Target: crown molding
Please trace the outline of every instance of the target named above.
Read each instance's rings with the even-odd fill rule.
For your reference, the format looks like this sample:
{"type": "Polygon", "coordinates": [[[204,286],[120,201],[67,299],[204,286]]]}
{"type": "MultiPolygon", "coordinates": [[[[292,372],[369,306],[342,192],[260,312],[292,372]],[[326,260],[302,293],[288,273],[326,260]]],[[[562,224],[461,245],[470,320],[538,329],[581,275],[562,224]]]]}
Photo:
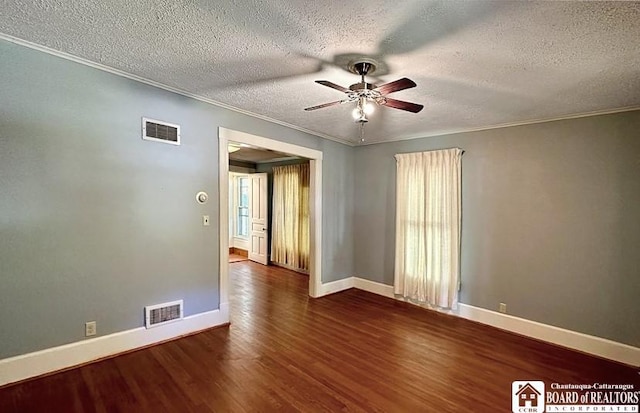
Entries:
{"type": "Polygon", "coordinates": [[[630,106],[611,109],[593,111],[589,112],[583,112],[555,117],[535,119],[506,123],[480,127],[444,130],[434,132],[395,138],[382,141],[365,141],[356,146],[361,146],[390,143],[393,142],[425,138],[444,136],[456,134],[482,131],[498,129],[559,121],[575,119],[594,116],[613,114],[640,110],[640,104],[634,106],[630,106]]]}
{"type": "Polygon", "coordinates": [[[36,50],[87,66],[119,76],[178,94],[222,108],[298,131],[353,147],[381,144],[416,139],[451,135],[456,134],[482,131],[550,122],[626,112],[640,110],[640,105],[631,106],[570,114],[555,117],[532,119],[478,127],[439,130],[434,132],[428,132],[414,135],[402,136],[384,140],[356,142],[333,136],[312,130],[249,111],[180,89],[95,62],[22,39],[0,32],[0,39],[32,49],[36,50]]]}
{"type": "Polygon", "coordinates": [[[225,109],[302,132],[346,145],[351,147],[355,146],[354,142],[346,140],[298,126],[263,115],[252,112],[221,102],[202,96],[130,73],[76,56],[65,52],[60,51],[3,33],[0,33],[0,39],[35,50],[42,52],[112,74],[142,83],[184,96],[225,109]]]}

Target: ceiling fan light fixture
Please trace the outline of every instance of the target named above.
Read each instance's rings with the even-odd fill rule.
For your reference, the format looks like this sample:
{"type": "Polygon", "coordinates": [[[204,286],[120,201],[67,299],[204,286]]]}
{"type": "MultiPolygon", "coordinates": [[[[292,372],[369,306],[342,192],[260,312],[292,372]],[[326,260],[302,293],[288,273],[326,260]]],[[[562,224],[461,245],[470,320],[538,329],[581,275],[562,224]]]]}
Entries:
{"type": "Polygon", "coordinates": [[[356,122],[368,122],[366,116],[372,114],[374,111],[374,105],[367,101],[366,97],[359,97],[356,107],[352,112],[352,115],[356,122]]]}
{"type": "Polygon", "coordinates": [[[370,102],[365,102],[363,106],[363,112],[367,115],[372,115],[375,110],[375,105],[370,102]]]}
{"type": "Polygon", "coordinates": [[[352,111],[352,115],[355,121],[355,122],[360,123],[368,122],[368,120],[366,116],[366,114],[361,107],[357,107],[352,111]]]}

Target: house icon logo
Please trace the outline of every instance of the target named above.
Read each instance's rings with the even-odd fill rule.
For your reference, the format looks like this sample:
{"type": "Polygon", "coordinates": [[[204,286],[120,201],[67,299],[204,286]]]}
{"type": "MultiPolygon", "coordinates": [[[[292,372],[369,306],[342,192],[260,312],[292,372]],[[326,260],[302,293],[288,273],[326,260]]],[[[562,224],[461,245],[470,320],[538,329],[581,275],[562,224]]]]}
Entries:
{"type": "Polygon", "coordinates": [[[512,413],[543,413],[545,409],[545,386],[543,381],[514,381],[512,384],[512,413]]]}

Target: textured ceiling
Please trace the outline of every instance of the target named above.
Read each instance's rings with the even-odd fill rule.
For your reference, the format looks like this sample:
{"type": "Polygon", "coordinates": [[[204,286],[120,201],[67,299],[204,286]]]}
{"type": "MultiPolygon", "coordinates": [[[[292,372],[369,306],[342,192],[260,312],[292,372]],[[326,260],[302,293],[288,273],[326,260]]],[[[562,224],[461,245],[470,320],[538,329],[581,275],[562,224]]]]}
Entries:
{"type": "Polygon", "coordinates": [[[354,55],[372,56],[381,62],[381,70],[370,81],[378,84],[404,77],[412,78],[419,86],[392,94],[393,98],[425,104],[425,109],[417,115],[379,106],[364,132],[368,143],[562,117],[569,115],[640,106],[640,2],[604,2],[412,1],[354,0],[345,2],[253,0],[182,0],[114,0],[99,2],[92,0],[3,0],[0,10],[0,33],[67,53],[215,101],[340,140],[358,142],[358,129],[351,117],[352,105],[342,105],[306,113],[302,108],[343,98],[341,92],[313,83],[321,78],[347,87],[358,79],[344,68],[354,55]]]}

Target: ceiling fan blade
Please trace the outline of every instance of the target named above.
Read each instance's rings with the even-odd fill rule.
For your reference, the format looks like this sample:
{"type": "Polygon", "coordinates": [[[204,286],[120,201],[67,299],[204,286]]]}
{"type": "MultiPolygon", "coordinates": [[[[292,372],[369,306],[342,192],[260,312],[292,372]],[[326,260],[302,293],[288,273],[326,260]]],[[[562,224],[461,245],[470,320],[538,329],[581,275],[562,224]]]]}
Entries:
{"type": "Polygon", "coordinates": [[[393,108],[408,111],[413,113],[417,113],[421,111],[424,106],[422,105],[410,102],[393,99],[387,97],[380,99],[379,104],[393,108]]]}
{"type": "Polygon", "coordinates": [[[317,80],[316,83],[335,89],[345,93],[348,93],[349,91],[350,90],[346,88],[336,84],[329,81],[323,80],[317,80]]]}
{"type": "Polygon", "coordinates": [[[307,111],[310,111],[319,109],[336,105],[341,104],[347,102],[347,100],[339,100],[341,101],[337,101],[323,104],[306,108],[303,110],[307,111]]]}
{"type": "Polygon", "coordinates": [[[392,82],[384,84],[373,89],[374,90],[379,92],[383,95],[402,90],[412,88],[417,86],[415,82],[407,78],[403,78],[392,82]]]}

